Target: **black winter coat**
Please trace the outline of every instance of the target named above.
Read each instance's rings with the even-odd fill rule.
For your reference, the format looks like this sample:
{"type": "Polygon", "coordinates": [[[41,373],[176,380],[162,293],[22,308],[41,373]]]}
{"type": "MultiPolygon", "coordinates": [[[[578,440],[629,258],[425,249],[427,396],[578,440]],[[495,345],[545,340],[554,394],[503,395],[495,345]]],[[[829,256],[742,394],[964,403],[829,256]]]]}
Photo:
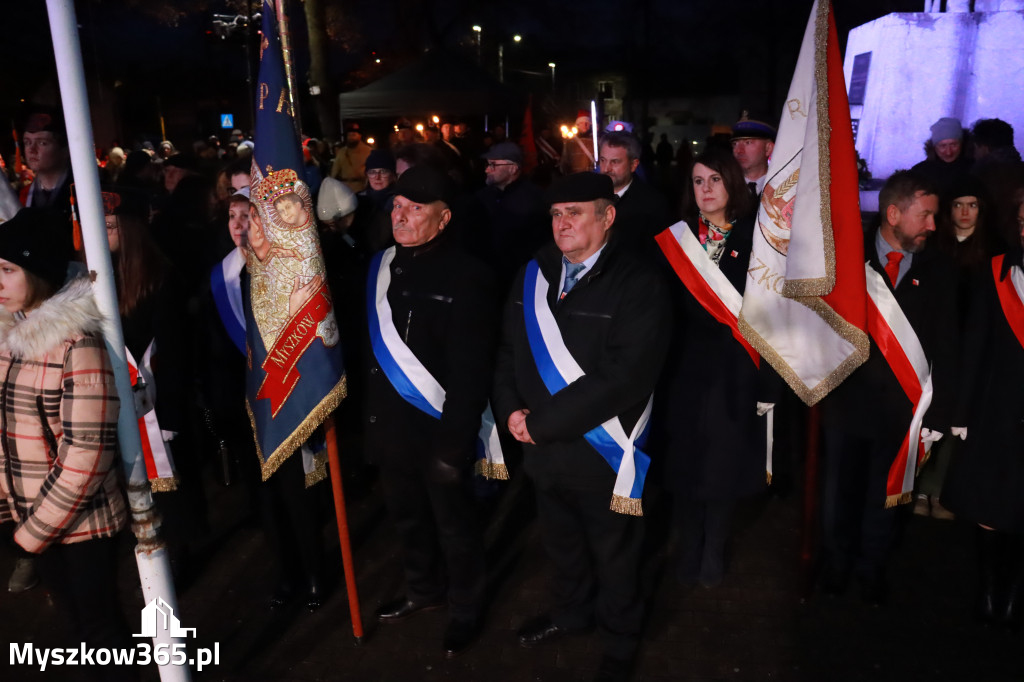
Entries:
{"type": "MultiPolygon", "coordinates": [[[[476,438],[490,388],[497,331],[498,305],[491,275],[483,264],[464,253],[445,233],[419,247],[396,246],[396,254],[390,265],[391,281],[387,296],[396,329],[410,350],[447,392],[441,420],[428,415],[402,398],[379,367],[366,334],[367,402],[364,422],[368,458],[383,465],[419,466],[434,457],[454,466],[468,464],[474,456],[476,438]]],[[[376,274],[369,272],[367,285],[375,290],[376,274]]]]}
{"type": "MultiPolygon", "coordinates": [[[[914,254],[910,269],[894,291],[895,297],[914,330],[932,367],[933,400],[924,420],[925,427],[948,435],[957,380],[956,361],[958,356],[957,307],[958,272],[953,260],[929,242],[921,253],[914,254]]],[[[912,405],[872,338],[868,360],[820,402],[824,427],[871,439],[880,433],[906,433],[913,415],[912,405]]],[[[875,249],[875,232],[870,232],[865,242],[865,258],[891,288],[875,249]]]]}
{"type": "MultiPolygon", "coordinates": [[[[952,425],[968,427],[968,437],[960,446],[950,465],[942,495],[943,504],[960,516],[1002,531],[1018,533],[1024,532],[1024,389],[1024,349],[1010,327],[999,300],[991,266],[975,280],[963,346],[961,387],[952,425]]],[[[1015,262],[1020,265],[1019,251],[1015,262]]]]}
{"type": "MultiPolygon", "coordinates": [[[[758,367],[727,326],[714,319],[685,286],[659,251],[660,261],[672,283],[670,288],[676,313],[670,350],[656,396],[655,449],[665,461],[665,487],[687,499],[710,500],[736,499],[763,490],[766,484],[766,417],[756,415],[756,404],[761,393],[758,367]]],[[[727,241],[718,267],[739,293],[743,294],[752,245],[753,221],[747,218],[736,223],[727,241]]]]}
{"type": "Polygon", "coordinates": [[[646,255],[652,254],[651,247],[654,237],[672,223],[668,202],[660,192],[634,175],[632,183],[623,195],[615,202],[616,216],[612,229],[621,243],[632,248],[641,248],[646,255]]]}
{"type": "Polygon", "coordinates": [[[616,476],[605,460],[583,438],[584,434],[616,415],[628,435],[635,426],[653,390],[666,353],[671,312],[663,279],[632,254],[622,249],[612,238],[596,262],[560,302],[561,253],[553,243],[542,248],[535,257],[549,285],[549,302],[567,348],[586,375],[552,396],[548,392],[536,368],[525,329],[523,305],[524,267],[514,282],[506,307],[497,365],[493,405],[498,424],[506,430],[509,416],[518,409],[530,409],[525,425],[536,445],[523,445],[526,471],[542,486],[558,485],[580,489],[609,490],[616,476]]]}

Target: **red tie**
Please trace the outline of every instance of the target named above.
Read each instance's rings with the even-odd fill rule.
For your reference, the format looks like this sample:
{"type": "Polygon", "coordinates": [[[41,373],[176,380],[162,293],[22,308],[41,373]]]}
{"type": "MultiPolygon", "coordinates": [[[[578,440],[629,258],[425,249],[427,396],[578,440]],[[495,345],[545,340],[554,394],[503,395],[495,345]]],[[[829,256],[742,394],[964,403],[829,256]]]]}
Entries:
{"type": "Polygon", "coordinates": [[[903,260],[903,254],[896,251],[890,251],[886,255],[888,263],[883,267],[889,279],[894,289],[898,279],[900,262],[903,260]]]}

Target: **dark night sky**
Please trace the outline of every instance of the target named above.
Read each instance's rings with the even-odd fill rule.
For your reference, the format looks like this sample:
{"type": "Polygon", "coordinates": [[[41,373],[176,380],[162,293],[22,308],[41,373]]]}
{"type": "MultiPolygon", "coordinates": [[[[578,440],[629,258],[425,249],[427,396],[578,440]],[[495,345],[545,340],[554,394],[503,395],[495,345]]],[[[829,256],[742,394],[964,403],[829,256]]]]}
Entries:
{"type": "MultiPolygon", "coordinates": [[[[557,61],[561,79],[593,69],[624,69],[634,92],[660,96],[726,94],[764,100],[767,106],[784,96],[812,0],[628,0],[558,3],[547,0],[321,0],[327,16],[332,80],[343,90],[371,81],[408,62],[427,47],[442,46],[475,55],[470,26],[482,25],[484,64],[494,71],[498,41],[504,41],[507,82],[536,88],[537,77],[521,73],[546,74],[548,61],[557,61]],[[519,46],[510,42],[513,33],[524,36],[519,46]]],[[[106,113],[122,133],[157,132],[157,106],[164,111],[170,129],[183,136],[207,133],[217,111],[243,108],[247,97],[245,46],[240,35],[224,40],[211,34],[213,12],[235,13],[228,5],[245,6],[245,0],[76,0],[87,78],[103,86],[94,92],[94,117],[106,113]],[[173,25],[164,20],[177,14],[173,25]]],[[[5,121],[17,117],[21,100],[51,100],[57,87],[44,2],[40,1],[5,5],[6,25],[19,29],[6,32],[0,51],[6,67],[0,75],[0,115],[5,121]]],[[[841,45],[850,28],[891,12],[922,11],[922,0],[834,0],[841,45]]],[[[305,45],[305,23],[300,2],[289,0],[298,54],[305,45]]]]}

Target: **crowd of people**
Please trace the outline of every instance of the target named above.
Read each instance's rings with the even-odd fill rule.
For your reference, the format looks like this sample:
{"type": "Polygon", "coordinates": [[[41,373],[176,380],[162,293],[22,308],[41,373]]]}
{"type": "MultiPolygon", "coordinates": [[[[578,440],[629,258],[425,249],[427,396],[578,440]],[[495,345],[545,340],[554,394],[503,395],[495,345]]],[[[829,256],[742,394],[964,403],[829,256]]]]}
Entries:
{"type": "MultiPolygon", "coordinates": [[[[415,129],[406,118],[396,122],[391,142],[370,146],[354,121],[335,146],[307,138],[302,179],[313,198],[350,384],[338,420],[361,441],[402,546],[406,589],[375,611],[379,622],[392,625],[422,611],[448,607],[442,650],[450,658],[470,648],[485,626],[484,522],[470,482],[475,470],[497,479],[526,475],[533,482],[542,541],[555,570],[551,607],[519,629],[519,643],[530,649],[597,626],[604,652],[597,679],[628,679],[637,654],[646,603],[638,582],[645,520],[658,496],[669,496],[678,539],[675,578],[713,590],[728,572],[730,520],[737,501],[766,491],[766,438],[775,419],[775,487],[794,481],[806,411],[777,374],[726,323],[700,277],[720,296],[743,296],[759,201],[777,134],[772,123],[744,113],[726,139],[714,138],[680,169],[681,187],[658,186],[666,176],[643,166],[646,145],[628,130],[603,130],[594,156],[589,115],[580,110],[574,135],[560,143],[542,134],[525,149],[497,129],[477,140],[461,122],[415,129]],[[501,457],[480,459],[478,444],[495,424],[501,457]]],[[[933,367],[934,396],[921,433],[931,450],[912,500],[887,500],[889,469],[911,422],[913,407],[873,341],[868,360],[821,402],[821,590],[839,594],[855,578],[867,603],[886,603],[886,569],[902,519],[897,502],[913,502],[914,513],[978,525],[978,619],[1015,627],[1021,622],[1024,566],[1024,168],[1008,123],[979,120],[969,132],[953,117],[932,125],[924,162],[890,177],[879,193],[879,213],[865,218],[865,259],[883,277],[933,367]]],[[[280,577],[270,605],[299,599],[315,610],[324,600],[318,508],[297,452],[263,483],[245,405],[245,316],[241,307],[248,268],[285,247],[268,239],[249,199],[251,144],[238,133],[225,147],[212,137],[182,154],[169,142],[106,153],[101,169],[106,224],[141,428],[153,454],[150,478],[180,588],[196,577],[198,540],[207,531],[203,468],[247,485],[280,577]]],[[[103,604],[113,600],[115,539],[128,522],[115,446],[118,399],[87,279],[74,251],[73,193],[66,135],[59,114],[39,110],[25,120],[21,134],[26,170],[0,193],[0,303],[8,313],[0,322],[0,521],[14,522],[7,550],[18,556],[9,591],[29,590],[40,580],[59,593],[85,642],[112,647],[127,630],[103,604]]],[[[671,145],[656,154],[671,164],[671,145]]]]}

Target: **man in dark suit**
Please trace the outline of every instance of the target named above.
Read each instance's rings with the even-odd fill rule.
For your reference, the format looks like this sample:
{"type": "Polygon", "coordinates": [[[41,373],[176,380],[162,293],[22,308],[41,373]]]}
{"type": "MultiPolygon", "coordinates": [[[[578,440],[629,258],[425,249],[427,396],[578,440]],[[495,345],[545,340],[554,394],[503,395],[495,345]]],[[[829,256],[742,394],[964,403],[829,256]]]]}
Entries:
{"type": "Polygon", "coordinates": [[[507,305],[495,381],[495,416],[523,446],[525,469],[534,481],[544,544],[556,570],[554,609],[523,626],[518,635],[521,646],[530,647],[587,629],[596,621],[604,640],[604,657],[598,679],[627,679],[639,640],[643,611],[638,582],[639,556],[643,531],[640,502],[647,457],[633,446],[649,411],[648,403],[664,359],[669,336],[670,314],[666,289],[658,273],[609,237],[616,213],[612,183],[606,175],[579,173],[556,180],[549,191],[554,243],[544,247],[517,277],[507,305]],[[592,439],[599,428],[601,434],[618,434],[610,448],[592,439]]]}
{"type": "Polygon", "coordinates": [[[622,131],[614,131],[602,135],[599,151],[599,171],[612,179],[614,191],[618,198],[615,205],[616,215],[614,230],[621,244],[630,247],[653,248],[653,237],[672,223],[666,199],[662,194],[635,175],[640,162],[641,148],[640,142],[633,134],[622,131]]]}
{"type": "MultiPolygon", "coordinates": [[[[909,501],[909,494],[895,497],[887,493],[888,475],[911,423],[914,408],[873,336],[868,360],[821,402],[824,431],[824,481],[822,497],[822,515],[826,558],[822,589],[830,593],[842,593],[851,574],[856,572],[865,602],[880,606],[886,598],[885,565],[896,535],[896,504],[909,501]]],[[[911,171],[898,171],[886,183],[879,195],[880,227],[866,237],[865,256],[871,267],[881,275],[917,337],[932,371],[933,399],[923,421],[922,440],[934,440],[949,429],[957,341],[956,312],[956,270],[951,260],[927,242],[934,230],[939,198],[929,181],[911,171]]],[[[916,457],[917,443],[910,444],[910,457],[916,457]]]]}

